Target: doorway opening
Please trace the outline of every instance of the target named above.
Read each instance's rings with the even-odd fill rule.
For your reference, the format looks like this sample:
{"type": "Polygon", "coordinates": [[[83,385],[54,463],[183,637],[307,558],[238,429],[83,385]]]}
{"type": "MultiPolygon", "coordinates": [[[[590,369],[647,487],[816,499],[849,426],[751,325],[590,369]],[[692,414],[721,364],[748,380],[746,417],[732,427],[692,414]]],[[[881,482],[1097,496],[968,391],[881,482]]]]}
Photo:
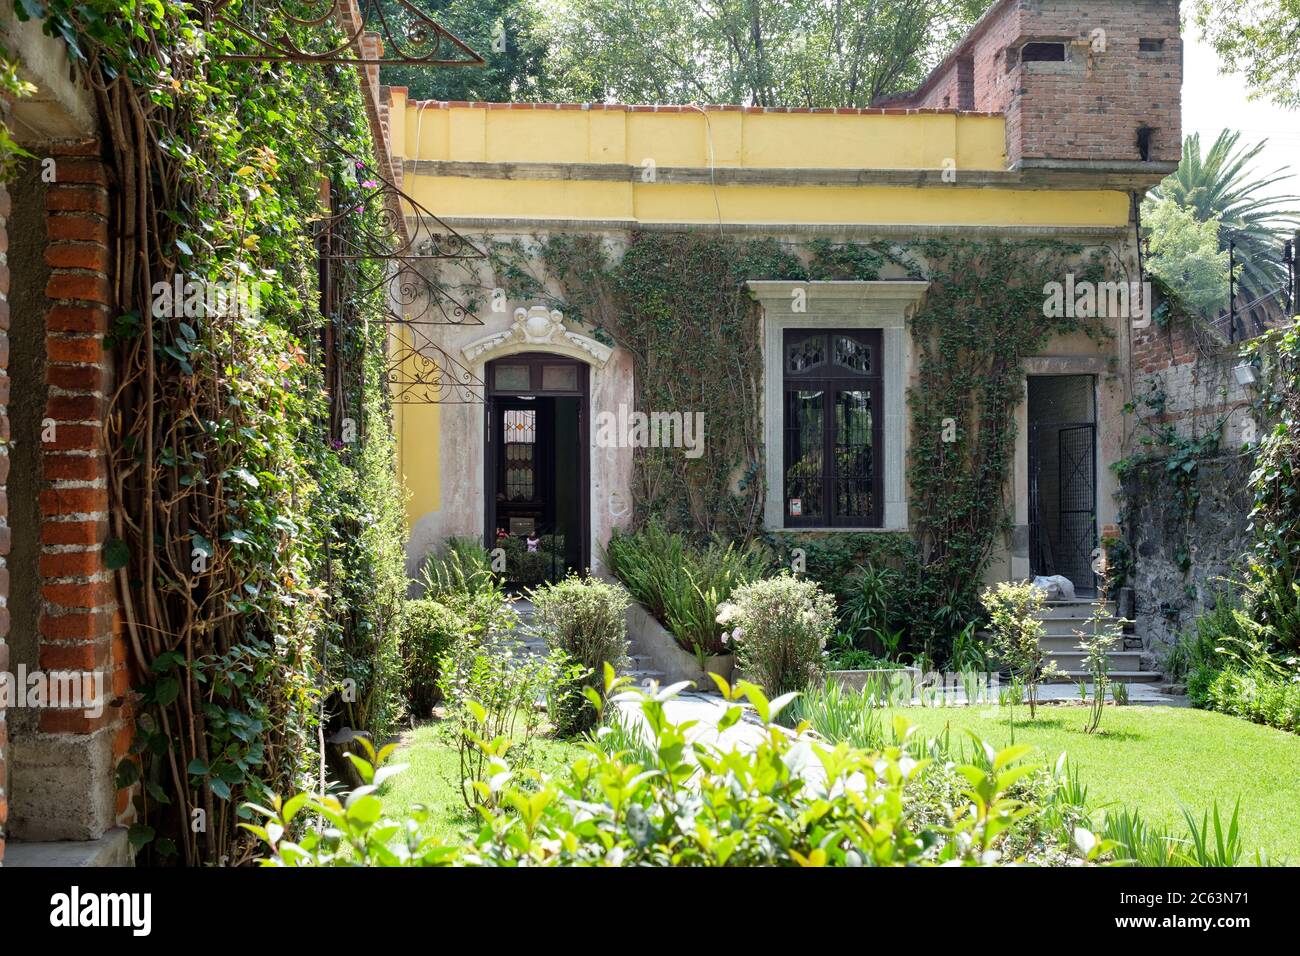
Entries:
{"type": "Polygon", "coordinates": [[[1097,544],[1096,497],[1096,417],[1095,378],[1090,375],[1029,376],[1028,381],[1028,439],[1030,566],[1034,575],[1062,575],[1073,583],[1077,595],[1092,595],[1096,589],[1091,557],[1097,544]]]}
{"type": "Polygon", "coordinates": [[[486,368],[485,465],[486,547],[504,550],[506,580],[516,588],[559,580],[572,571],[584,571],[589,565],[589,463],[587,431],[588,367],[579,361],[545,353],[529,353],[491,361],[486,368]]]}

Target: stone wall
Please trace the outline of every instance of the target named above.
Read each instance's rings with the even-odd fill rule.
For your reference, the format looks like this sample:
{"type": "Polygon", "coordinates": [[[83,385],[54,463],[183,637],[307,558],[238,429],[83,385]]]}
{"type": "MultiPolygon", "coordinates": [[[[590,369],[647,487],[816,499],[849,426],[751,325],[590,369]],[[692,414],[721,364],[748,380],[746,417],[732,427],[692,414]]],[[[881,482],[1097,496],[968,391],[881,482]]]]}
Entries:
{"type": "Polygon", "coordinates": [[[1200,497],[1193,512],[1185,513],[1164,461],[1157,460],[1137,468],[1124,482],[1123,489],[1127,507],[1125,535],[1136,565],[1128,583],[1134,588],[1136,632],[1156,665],[1163,646],[1168,645],[1202,613],[1213,607],[1226,588],[1235,563],[1250,550],[1252,540],[1248,522],[1252,498],[1248,483],[1254,457],[1244,454],[1232,454],[1204,460],[1199,464],[1197,483],[1200,497]]]}

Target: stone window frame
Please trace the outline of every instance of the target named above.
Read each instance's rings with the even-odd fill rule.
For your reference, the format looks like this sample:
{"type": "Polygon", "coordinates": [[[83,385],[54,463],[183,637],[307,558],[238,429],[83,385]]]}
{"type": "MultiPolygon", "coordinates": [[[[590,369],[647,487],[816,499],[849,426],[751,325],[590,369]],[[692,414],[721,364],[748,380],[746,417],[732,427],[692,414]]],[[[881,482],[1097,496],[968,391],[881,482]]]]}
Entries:
{"type": "Polygon", "coordinates": [[[761,339],[763,357],[764,391],[762,403],[766,489],[763,527],[776,531],[819,532],[908,531],[906,476],[907,425],[906,398],[912,362],[912,346],[906,323],[930,287],[928,281],[906,280],[778,281],[752,279],[746,286],[762,306],[761,339]],[[878,528],[831,526],[785,528],[782,502],[783,476],[783,453],[784,333],[786,329],[882,330],[884,417],[883,466],[883,522],[878,528]]]}

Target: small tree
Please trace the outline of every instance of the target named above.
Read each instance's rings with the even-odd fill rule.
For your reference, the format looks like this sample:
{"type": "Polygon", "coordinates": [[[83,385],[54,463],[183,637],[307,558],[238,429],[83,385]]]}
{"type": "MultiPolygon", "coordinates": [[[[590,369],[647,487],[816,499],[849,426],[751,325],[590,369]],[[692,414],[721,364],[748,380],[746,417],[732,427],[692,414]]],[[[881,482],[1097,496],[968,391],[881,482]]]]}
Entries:
{"type": "Polygon", "coordinates": [[[1109,652],[1115,648],[1122,634],[1120,622],[1108,615],[1106,607],[1106,585],[1104,576],[1100,578],[1087,629],[1074,632],[1080,637],[1079,647],[1085,654],[1083,664],[1085,670],[1092,678],[1093,690],[1089,715],[1083,729],[1085,733],[1092,734],[1099,728],[1107,694],[1111,686],[1109,671],[1109,652]]]}
{"type": "Polygon", "coordinates": [[[1032,719],[1036,716],[1038,682],[1059,673],[1054,662],[1047,658],[1040,641],[1044,628],[1039,618],[1045,603],[1044,593],[1029,582],[1012,583],[1003,582],[984,590],[980,600],[989,615],[993,647],[997,657],[1025,687],[1032,719]]]}

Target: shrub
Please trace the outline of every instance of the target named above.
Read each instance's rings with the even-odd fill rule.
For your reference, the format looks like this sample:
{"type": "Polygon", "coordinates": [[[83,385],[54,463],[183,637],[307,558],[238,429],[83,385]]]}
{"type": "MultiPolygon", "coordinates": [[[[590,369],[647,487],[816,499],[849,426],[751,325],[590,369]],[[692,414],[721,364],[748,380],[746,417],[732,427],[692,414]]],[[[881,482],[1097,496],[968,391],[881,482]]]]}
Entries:
{"type": "Polygon", "coordinates": [[[452,537],[447,540],[442,558],[432,553],[426,558],[422,573],[424,597],[435,601],[452,610],[464,620],[467,632],[482,640],[494,633],[506,633],[516,626],[518,618],[505,591],[503,578],[493,571],[489,554],[475,539],[452,537]]]}
{"type": "MultiPolygon", "coordinates": [[[[772,723],[782,707],[751,685],[740,684],[766,728],[762,740],[750,751],[725,750],[687,734],[688,728],[667,721],[663,699],[628,688],[609,671],[603,690],[638,702],[645,720],[647,766],[594,744],[566,772],[519,777],[510,768],[500,741],[486,742],[487,775],[478,786],[493,796],[476,837],[464,844],[445,844],[421,831],[422,810],[404,822],[385,818],[382,796],[371,786],[399,769],[382,766],[388,751],[352,756],[367,785],[347,799],[306,793],[268,808],[252,807],[266,822],[244,825],[270,850],[264,866],[376,865],[381,866],[735,866],[990,865],[1017,853],[1037,833],[1021,824],[1040,809],[1007,791],[1035,768],[1023,764],[1024,747],[985,756],[979,744],[979,765],[954,767],[952,785],[936,789],[929,806],[917,787],[930,761],[913,759],[898,745],[875,752],[799,739],[772,723]],[[810,747],[815,755],[796,772],[795,747],[810,747]],[[301,815],[321,818],[326,826],[302,820],[301,815]]],[[[735,691],[723,684],[729,725],[742,718],[735,691]]]]}
{"type": "Polygon", "coordinates": [[[672,633],[684,650],[703,656],[727,653],[722,640],[723,628],[716,622],[717,606],[728,598],[737,586],[760,578],[768,564],[757,544],[739,546],[714,542],[705,547],[692,546],[683,535],[669,532],[655,521],[645,527],[632,533],[615,532],[606,550],[606,561],[611,571],[626,587],[632,596],[672,633]]]}
{"type": "Polygon", "coordinates": [[[784,572],[779,576],[746,584],[734,590],[731,600],[718,608],[717,621],[730,627],[739,667],[771,695],[800,690],[821,679],[824,647],[835,631],[835,601],[814,582],[784,572]]]}
{"type": "Polygon", "coordinates": [[[473,594],[496,588],[498,584],[489,553],[478,541],[472,538],[451,536],[445,543],[442,557],[432,552],[426,557],[422,570],[422,581],[426,598],[436,599],[457,595],[473,594]]]}
{"type": "Polygon", "coordinates": [[[412,713],[420,717],[427,717],[431,708],[442,698],[438,687],[439,661],[455,641],[468,635],[469,626],[466,620],[449,607],[429,599],[407,600],[403,606],[401,633],[407,693],[412,713]]]}
{"type": "Polygon", "coordinates": [[[833,744],[843,742],[857,748],[878,749],[885,744],[885,734],[880,709],[876,704],[875,695],[842,688],[838,683],[832,682],[823,686],[811,685],[786,708],[787,722],[795,726],[806,720],[812,729],[833,744]]]}
{"type": "Polygon", "coordinates": [[[527,754],[528,744],[541,726],[540,714],[534,705],[561,676],[564,663],[555,655],[545,658],[524,652],[519,642],[496,636],[481,640],[469,635],[454,642],[438,661],[438,687],[448,702],[448,716],[457,744],[460,791],[467,808],[492,804],[496,796],[476,783],[485,777],[492,742],[502,751],[513,746],[517,753],[527,754]]]}
{"type": "Polygon", "coordinates": [[[527,539],[516,536],[499,537],[498,544],[505,554],[505,577],[513,583],[525,586],[537,585],[550,578],[562,576],[566,570],[565,539],[563,535],[541,535],[537,551],[527,551],[527,539]]]}
{"type": "Polygon", "coordinates": [[[599,580],[572,575],[559,582],[535,590],[529,594],[536,608],[537,622],[543,626],[548,646],[564,654],[581,668],[580,673],[561,683],[551,695],[552,720],[561,736],[583,731],[594,723],[597,713],[583,694],[583,687],[598,688],[605,663],[618,669],[627,657],[626,614],[630,601],[624,589],[599,580]]]}
{"type": "Polygon", "coordinates": [[[989,615],[993,649],[996,655],[1025,688],[1032,717],[1036,715],[1038,681],[1056,671],[1040,644],[1043,628],[1039,617],[1045,605],[1044,593],[1028,582],[1001,582],[981,593],[981,602],[989,615]]]}

